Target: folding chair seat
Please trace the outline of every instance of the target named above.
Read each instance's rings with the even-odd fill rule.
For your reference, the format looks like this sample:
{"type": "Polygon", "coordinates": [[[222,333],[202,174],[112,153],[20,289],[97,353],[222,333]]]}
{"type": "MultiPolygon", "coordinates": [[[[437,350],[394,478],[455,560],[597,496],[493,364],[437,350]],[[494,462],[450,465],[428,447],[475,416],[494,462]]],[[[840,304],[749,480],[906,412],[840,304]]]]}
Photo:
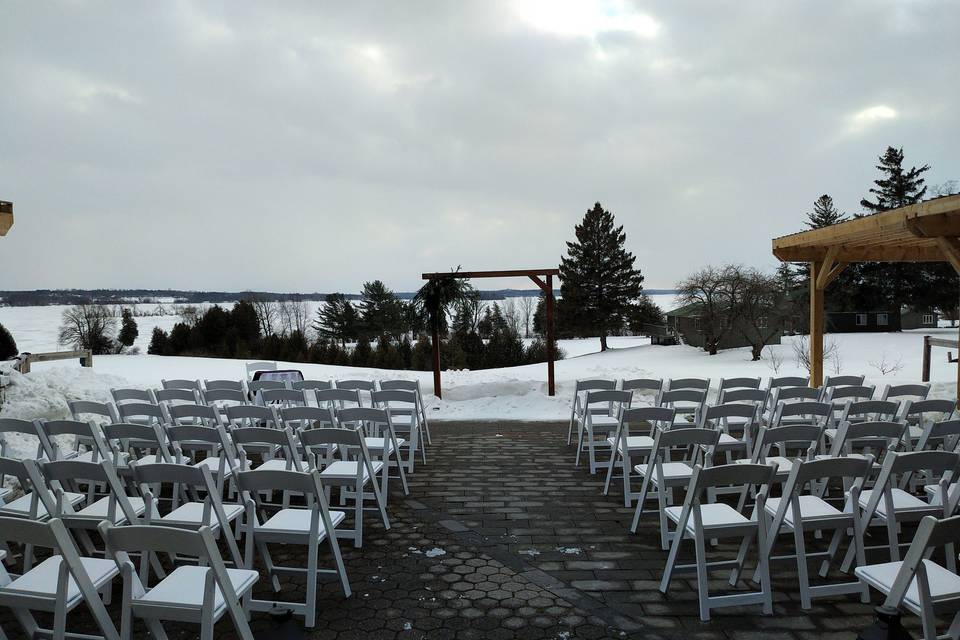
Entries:
{"type": "MultiPolygon", "coordinates": [[[[592,391],[615,390],[618,383],[614,380],[577,380],[575,384],[574,396],[571,408],[571,415],[568,429],[567,444],[571,444],[575,428],[579,437],[580,430],[583,428],[584,417],[586,409],[584,403],[586,393],[592,391]]],[[[607,414],[608,410],[601,407],[594,407],[591,410],[607,414]]]]}
{"type": "Polygon", "coordinates": [[[588,467],[591,474],[595,473],[600,466],[596,456],[596,449],[600,446],[606,449],[611,447],[607,439],[614,434],[620,423],[620,414],[623,409],[629,407],[633,395],[630,391],[614,390],[602,390],[600,391],[587,391],[583,406],[583,424],[578,430],[577,454],[575,460],[575,466],[579,466],[581,453],[587,450],[588,467]]]}
{"type": "MultiPolygon", "coordinates": [[[[410,391],[415,392],[419,411],[419,417],[425,437],[425,440],[428,445],[432,444],[432,438],[425,408],[425,404],[419,380],[411,380],[395,379],[393,380],[383,380],[379,381],[378,386],[381,391],[397,390],[410,391]]],[[[398,408],[401,414],[408,409],[398,408]]],[[[395,411],[393,415],[398,415],[395,411]]]]}
{"type": "Polygon", "coordinates": [[[133,618],[142,618],[154,638],[166,638],[162,624],[164,620],[201,624],[200,639],[213,640],[215,624],[225,615],[229,615],[239,636],[245,640],[252,640],[253,636],[248,624],[246,607],[240,602],[249,600],[250,593],[260,574],[250,569],[226,568],[209,527],[203,526],[194,531],[158,526],[142,525],[115,527],[105,521],[99,526],[113,564],[123,576],[123,601],[121,621],[121,636],[126,640],[133,637],[133,618]],[[181,553],[198,558],[200,566],[178,566],[151,588],[145,569],[138,575],[129,554],[135,552],[147,558],[161,552],[173,556],[181,553]]]}
{"type": "MultiPolygon", "coordinates": [[[[738,592],[730,595],[710,596],[708,586],[710,569],[715,569],[742,566],[751,543],[756,537],[759,550],[766,547],[766,529],[758,523],[758,513],[762,513],[774,471],[773,466],[742,464],[704,468],[697,464],[690,481],[683,507],[666,507],[666,517],[677,524],[660,587],[661,593],[667,593],[675,571],[695,569],[697,573],[698,599],[701,621],[709,621],[711,608],[760,604],[764,614],[773,613],[769,568],[764,553],[759,554],[757,578],[762,589],[754,592],[738,592]],[[744,492],[752,485],[758,487],[755,512],[749,518],[726,503],[707,503],[702,499],[714,490],[738,484],[744,492]],[[741,542],[736,560],[708,562],[706,555],[706,540],[740,537],[741,542]],[[693,540],[697,559],[693,565],[678,565],[677,560],[683,540],[693,540]]],[[[731,575],[731,582],[736,574],[735,570],[731,575]]]]}
{"type": "MultiPolygon", "coordinates": [[[[11,575],[0,561],[0,605],[12,609],[14,616],[28,637],[48,637],[60,640],[70,637],[94,637],[66,633],[67,614],[84,602],[105,639],[116,640],[120,638],[98,591],[109,592],[113,578],[119,574],[116,564],[108,560],[79,557],[67,530],[60,520],[53,519],[48,522],[36,522],[0,516],[0,544],[17,543],[27,547],[38,546],[53,549],[56,553],[35,566],[29,567],[29,554],[24,553],[24,569],[22,575],[11,575]],[[41,629],[31,611],[53,612],[53,629],[41,629]]],[[[5,638],[4,630],[0,628],[0,637],[5,638]]]]}
{"type": "MultiPolygon", "coordinates": [[[[319,477],[324,487],[338,487],[342,505],[349,498],[354,499],[354,529],[336,531],[339,537],[352,539],[356,548],[362,547],[364,502],[368,495],[372,497],[385,528],[390,529],[389,519],[387,515],[384,496],[377,481],[377,473],[386,473],[386,466],[381,462],[372,460],[366,446],[361,429],[318,428],[302,431],[299,435],[300,442],[307,454],[308,464],[311,470],[319,471],[319,477]],[[336,444],[339,458],[330,452],[331,444],[336,444]],[[366,493],[367,484],[372,489],[371,494],[366,493]]],[[[357,409],[343,411],[359,411],[357,409]]]]}
{"type": "Polygon", "coordinates": [[[623,391],[628,391],[632,392],[632,398],[634,402],[645,397],[650,397],[650,405],[655,407],[660,405],[660,396],[663,390],[664,383],[662,379],[636,378],[638,379],[622,379],[619,384],[618,388],[623,391]]]}
{"type": "Polygon", "coordinates": [[[655,488],[658,505],[661,545],[664,550],[668,549],[670,535],[666,513],[668,506],[673,503],[673,489],[689,486],[694,470],[699,465],[707,465],[711,462],[714,450],[719,440],[720,433],[714,429],[684,428],[674,427],[670,429],[656,428],[653,447],[646,463],[635,465],[634,470],[643,480],[630,531],[636,533],[651,487],[655,488]],[[674,451],[682,456],[678,461],[673,459],[674,451]]]}
{"type": "Polygon", "coordinates": [[[654,446],[655,428],[669,429],[676,417],[673,409],[661,407],[632,407],[621,410],[620,423],[615,433],[606,440],[613,453],[609,460],[603,494],[608,495],[609,489],[615,466],[620,465],[623,482],[624,506],[629,507],[637,493],[631,490],[631,476],[634,458],[648,458],[654,446]],[[645,426],[644,435],[631,435],[632,424],[639,427],[645,426]]]}
{"type": "Polygon", "coordinates": [[[228,532],[223,536],[236,567],[240,566],[240,554],[235,539],[230,530],[231,524],[244,513],[242,505],[223,503],[209,468],[166,463],[133,463],[131,467],[134,480],[139,487],[145,503],[145,511],[141,523],[195,530],[205,526],[209,527],[216,537],[224,527],[228,532]],[[170,486],[169,508],[161,509],[164,485],[170,486]]]}
{"type": "MultiPolygon", "coordinates": [[[[406,450],[406,459],[404,463],[406,473],[414,473],[415,459],[418,451],[422,462],[426,464],[426,437],[423,425],[420,418],[421,412],[416,392],[398,389],[390,389],[370,392],[372,407],[388,411],[390,428],[395,432],[406,436],[403,443],[395,442],[406,450]]],[[[338,412],[338,420],[343,424],[342,412],[338,412]]]]}
{"type": "Polygon", "coordinates": [[[384,408],[351,407],[335,411],[335,428],[349,428],[353,425],[359,426],[368,453],[372,461],[382,463],[381,488],[385,503],[388,497],[388,481],[391,476],[390,467],[395,465],[405,495],[409,495],[409,491],[403,457],[405,440],[397,436],[393,421],[393,408],[384,408]]]}
{"type": "MultiPolygon", "coordinates": [[[[899,526],[907,522],[916,522],[929,515],[946,517],[952,515],[957,506],[955,500],[946,499],[937,504],[926,503],[896,486],[896,478],[924,472],[941,478],[941,498],[946,497],[949,478],[956,477],[960,466],[960,454],[942,451],[922,451],[899,453],[891,450],[886,455],[873,489],[862,491],[857,505],[861,510],[861,527],[865,533],[870,526],[885,526],[888,538],[887,547],[891,561],[900,561],[899,526]]],[[[843,571],[848,571],[854,559],[849,550],[842,564],[843,571]]],[[[952,549],[948,549],[948,562],[951,569],[956,568],[956,555],[952,549]]]]}
{"type": "Polygon", "coordinates": [[[270,470],[240,472],[237,477],[246,509],[245,526],[245,568],[254,567],[254,549],[259,553],[275,592],[281,592],[280,575],[303,575],[306,579],[306,597],[304,603],[252,600],[249,604],[251,609],[261,611],[280,611],[289,610],[305,618],[304,623],[309,629],[316,625],[317,581],[320,574],[333,574],[338,577],[345,597],[351,596],[351,589],[338,544],[337,527],[344,519],[344,512],[330,510],[318,471],[303,472],[270,470]],[[304,495],[305,506],[280,509],[262,524],[257,512],[265,509],[259,500],[262,493],[276,490],[304,495]],[[267,544],[298,545],[307,546],[307,563],[305,567],[276,566],[267,544]],[[328,545],[334,564],[334,569],[320,569],[318,557],[321,545],[328,545]]]}
{"type": "Polygon", "coordinates": [[[204,389],[199,380],[193,380],[179,379],[167,380],[165,379],[161,381],[163,390],[169,390],[174,389],[195,391],[199,393],[204,389]]]}
{"type": "MultiPolygon", "coordinates": [[[[864,459],[842,458],[797,461],[793,466],[780,497],[768,497],[764,505],[764,526],[768,530],[766,546],[760,550],[768,567],[774,560],[795,559],[800,584],[801,606],[805,609],[811,608],[811,598],[859,592],[863,603],[869,602],[869,594],[860,582],[834,583],[814,586],[810,584],[807,564],[810,559],[834,555],[848,529],[853,529],[852,548],[859,564],[864,562],[863,530],[860,524],[859,511],[851,505],[859,500],[864,483],[870,474],[872,461],[869,457],[864,459]],[[838,479],[848,489],[850,498],[842,510],[831,504],[818,495],[818,485],[838,479]],[[807,552],[804,532],[832,530],[834,534],[828,552],[807,552]],[[773,557],[772,552],[781,533],[793,533],[795,551],[794,555],[773,557]]],[[[823,563],[821,577],[826,577],[829,563],[823,563]]],[[[799,427],[781,427],[787,429],[799,427]]]]}
{"type": "Polygon", "coordinates": [[[857,567],[854,573],[859,579],[885,596],[884,606],[896,609],[905,609],[921,618],[924,640],[935,640],[939,637],[956,637],[960,631],[960,576],[927,558],[935,548],[955,545],[960,539],[960,515],[938,520],[932,516],[925,516],[921,521],[911,544],[903,560],[857,567]],[[936,626],[936,616],[953,615],[947,636],[938,636],[936,626]]]}

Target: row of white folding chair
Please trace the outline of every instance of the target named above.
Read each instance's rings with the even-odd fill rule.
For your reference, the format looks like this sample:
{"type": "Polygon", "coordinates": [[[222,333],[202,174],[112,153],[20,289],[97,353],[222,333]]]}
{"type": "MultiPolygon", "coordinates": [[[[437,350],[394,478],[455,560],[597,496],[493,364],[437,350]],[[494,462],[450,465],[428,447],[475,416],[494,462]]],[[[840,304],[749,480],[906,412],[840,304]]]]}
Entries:
{"type": "MultiPolygon", "coordinates": [[[[847,593],[860,593],[863,601],[867,601],[866,584],[859,582],[831,583],[818,586],[810,586],[807,564],[811,558],[826,556],[819,573],[826,578],[830,562],[849,528],[854,534],[844,569],[848,570],[855,558],[858,568],[865,564],[864,537],[869,526],[885,526],[890,537],[887,547],[892,561],[899,561],[898,526],[931,515],[946,517],[951,516],[957,504],[937,505],[919,502],[901,505],[893,477],[926,469],[948,476],[957,472],[960,455],[949,452],[925,451],[891,454],[886,458],[876,485],[872,490],[862,489],[872,470],[872,457],[854,458],[845,457],[799,461],[793,465],[780,498],[769,498],[769,488],[775,482],[776,466],[752,463],[707,467],[697,464],[691,469],[684,506],[662,508],[665,519],[676,523],[660,591],[667,592],[674,570],[689,568],[697,570],[701,620],[708,620],[711,608],[762,602],[765,614],[773,611],[769,580],[770,562],[792,558],[797,564],[802,607],[810,608],[812,598],[847,593]],[[708,590],[708,570],[731,567],[730,584],[738,583],[748,548],[755,536],[758,540],[758,562],[753,579],[762,586],[759,592],[726,596],[710,596],[708,590]],[[707,562],[705,541],[724,537],[742,538],[736,561],[707,562]],[[730,485],[737,487],[743,496],[751,485],[756,491],[757,498],[751,513],[711,499],[711,494],[730,485]],[[822,553],[806,553],[803,532],[834,530],[829,549],[822,553]],[[819,489],[833,478],[847,488],[846,503],[840,509],[818,495],[819,489]],[[684,539],[693,539],[696,549],[696,564],[686,567],[676,565],[680,545],[684,539]],[[772,554],[781,533],[793,533],[795,554],[777,557],[772,554]]],[[[679,437],[684,430],[664,432],[665,437],[679,437]]],[[[952,539],[946,551],[949,562],[953,560],[952,539]]],[[[702,437],[710,437],[710,431],[697,430],[702,437]]]]}
{"type": "MultiPolygon", "coordinates": [[[[330,539],[336,566],[331,572],[339,573],[345,594],[349,596],[349,587],[335,538],[352,537],[359,542],[363,514],[358,513],[356,534],[336,528],[344,518],[343,512],[327,512],[325,491],[307,493],[303,488],[304,483],[326,488],[331,484],[357,484],[340,469],[329,478],[327,470],[306,472],[271,469],[238,472],[237,479],[243,494],[243,505],[223,504],[209,468],[166,463],[131,463],[128,468],[143,498],[127,497],[107,459],[98,462],[62,461],[41,463],[0,459],[0,473],[14,473],[33,498],[33,510],[17,516],[42,522],[52,513],[73,527],[80,527],[86,550],[91,554],[95,552],[85,533],[103,519],[117,525],[135,522],[190,529],[209,527],[215,536],[219,534],[220,524],[235,522],[246,511],[247,551],[245,565],[252,568],[252,549],[256,547],[268,568],[276,591],[280,588],[277,576],[306,570],[314,578],[308,585],[308,593],[314,588],[317,573],[315,549],[310,552],[307,569],[275,567],[266,548],[266,543],[302,544],[307,540],[314,540],[318,546],[327,536],[327,532],[336,532],[330,539]],[[307,495],[307,510],[284,507],[261,525],[258,519],[259,494],[268,489],[307,495]],[[106,482],[109,495],[76,512],[60,484],[82,482],[106,482]],[[169,513],[161,515],[159,507],[160,484],[172,484],[169,513]],[[202,502],[189,498],[180,505],[180,496],[195,496],[200,492],[205,496],[202,502]],[[316,531],[318,519],[322,520],[320,536],[316,531]],[[316,482],[305,480],[312,474],[316,482]],[[50,495],[55,487],[56,500],[50,495]]],[[[363,440],[352,430],[316,429],[310,433],[316,443],[363,447],[363,440]],[[317,438],[318,432],[326,432],[325,437],[317,438]]],[[[244,565],[229,529],[225,538],[235,567],[244,565]]],[[[162,576],[162,569],[149,554],[141,558],[140,574],[146,582],[149,561],[162,576]]],[[[307,603],[288,607],[306,615],[312,625],[313,600],[309,598],[307,603]]],[[[361,473],[367,480],[375,475],[368,458],[363,458],[367,462],[361,473]]],[[[380,507],[387,529],[389,524],[381,501],[380,507]]],[[[260,603],[265,610],[276,603],[260,603]]],[[[150,428],[143,425],[129,425],[143,430],[150,428]]],[[[24,571],[29,570],[29,549],[24,571]]],[[[373,482],[373,494],[379,493],[373,482]]]]}

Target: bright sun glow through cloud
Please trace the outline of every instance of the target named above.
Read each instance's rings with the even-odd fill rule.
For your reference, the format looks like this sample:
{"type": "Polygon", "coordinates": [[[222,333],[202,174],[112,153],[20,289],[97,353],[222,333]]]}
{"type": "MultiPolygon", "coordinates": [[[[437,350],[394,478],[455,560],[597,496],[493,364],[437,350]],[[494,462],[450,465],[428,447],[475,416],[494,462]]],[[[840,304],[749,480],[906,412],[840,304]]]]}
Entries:
{"type": "Polygon", "coordinates": [[[850,119],[850,129],[855,132],[863,130],[873,125],[883,121],[892,120],[898,118],[898,112],[894,109],[885,105],[876,105],[861,110],[852,115],[850,119]]]}
{"type": "Polygon", "coordinates": [[[518,16],[526,23],[536,29],[568,37],[593,37],[605,32],[628,32],[644,38],[651,38],[657,35],[661,26],[653,17],[639,12],[622,0],[518,0],[515,5],[518,16]]]}

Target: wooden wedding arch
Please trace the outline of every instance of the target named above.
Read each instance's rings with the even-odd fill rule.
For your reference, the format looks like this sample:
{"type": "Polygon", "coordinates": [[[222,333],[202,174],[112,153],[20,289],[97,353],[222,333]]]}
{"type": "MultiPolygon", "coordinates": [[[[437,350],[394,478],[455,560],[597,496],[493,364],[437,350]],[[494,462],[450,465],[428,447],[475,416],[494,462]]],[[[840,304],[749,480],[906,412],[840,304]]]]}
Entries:
{"type": "MultiPolygon", "coordinates": [[[[533,269],[529,270],[469,271],[422,273],[422,280],[435,280],[445,278],[461,278],[465,279],[484,278],[529,277],[541,290],[545,296],[548,383],[548,395],[555,396],[555,375],[554,371],[555,349],[553,278],[559,275],[559,269],[533,269]]],[[[442,398],[441,383],[440,356],[440,337],[437,327],[433,327],[432,348],[434,393],[438,398],[442,398]]]]}

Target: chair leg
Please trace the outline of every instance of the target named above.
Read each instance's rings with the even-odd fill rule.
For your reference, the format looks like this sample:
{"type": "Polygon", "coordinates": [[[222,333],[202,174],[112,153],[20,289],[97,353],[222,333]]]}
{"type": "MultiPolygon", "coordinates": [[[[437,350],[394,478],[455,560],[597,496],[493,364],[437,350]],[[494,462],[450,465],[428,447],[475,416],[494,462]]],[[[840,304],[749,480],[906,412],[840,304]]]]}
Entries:
{"type": "Polygon", "coordinates": [[[614,450],[608,462],[606,476],[602,495],[606,496],[609,494],[609,490],[614,470],[615,464],[619,457],[619,447],[614,449],[614,450]]]}
{"type": "MultiPolygon", "coordinates": [[[[312,629],[315,625],[316,611],[316,597],[318,573],[318,546],[316,542],[312,540],[308,542],[308,562],[306,578],[307,582],[306,587],[305,617],[304,626],[312,629]]],[[[334,532],[329,532],[328,539],[335,540],[336,536],[334,532]]]]}
{"type": "Polygon", "coordinates": [[[708,573],[706,563],[706,549],[704,539],[702,535],[696,535],[694,538],[696,553],[697,587],[700,618],[702,622],[708,622],[710,619],[710,612],[708,582],[708,573]]]}
{"type": "Polygon", "coordinates": [[[666,594],[669,588],[680,547],[682,542],[683,530],[683,526],[678,526],[673,542],[670,546],[667,562],[660,584],[659,589],[662,593],[666,594]]]}
{"type": "Polygon", "coordinates": [[[629,453],[629,449],[627,449],[622,452],[621,459],[621,463],[623,478],[624,506],[628,508],[631,504],[631,480],[632,462],[629,453]]]}
{"type": "Polygon", "coordinates": [[[357,486],[355,489],[355,509],[355,521],[354,544],[354,548],[362,548],[363,513],[364,495],[363,486],[357,486]]]}
{"type": "Polygon", "coordinates": [[[801,606],[804,610],[812,608],[807,562],[805,554],[805,545],[802,524],[797,516],[797,520],[794,525],[794,536],[797,566],[798,576],[800,586],[801,606]]]}
{"type": "Polygon", "coordinates": [[[631,533],[636,533],[641,515],[642,515],[643,507],[647,495],[649,484],[649,479],[650,463],[648,457],[648,463],[647,472],[644,477],[641,487],[641,491],[638,500],[638,504],[635,510],[634,517],[630,529],[631,533]]]}

